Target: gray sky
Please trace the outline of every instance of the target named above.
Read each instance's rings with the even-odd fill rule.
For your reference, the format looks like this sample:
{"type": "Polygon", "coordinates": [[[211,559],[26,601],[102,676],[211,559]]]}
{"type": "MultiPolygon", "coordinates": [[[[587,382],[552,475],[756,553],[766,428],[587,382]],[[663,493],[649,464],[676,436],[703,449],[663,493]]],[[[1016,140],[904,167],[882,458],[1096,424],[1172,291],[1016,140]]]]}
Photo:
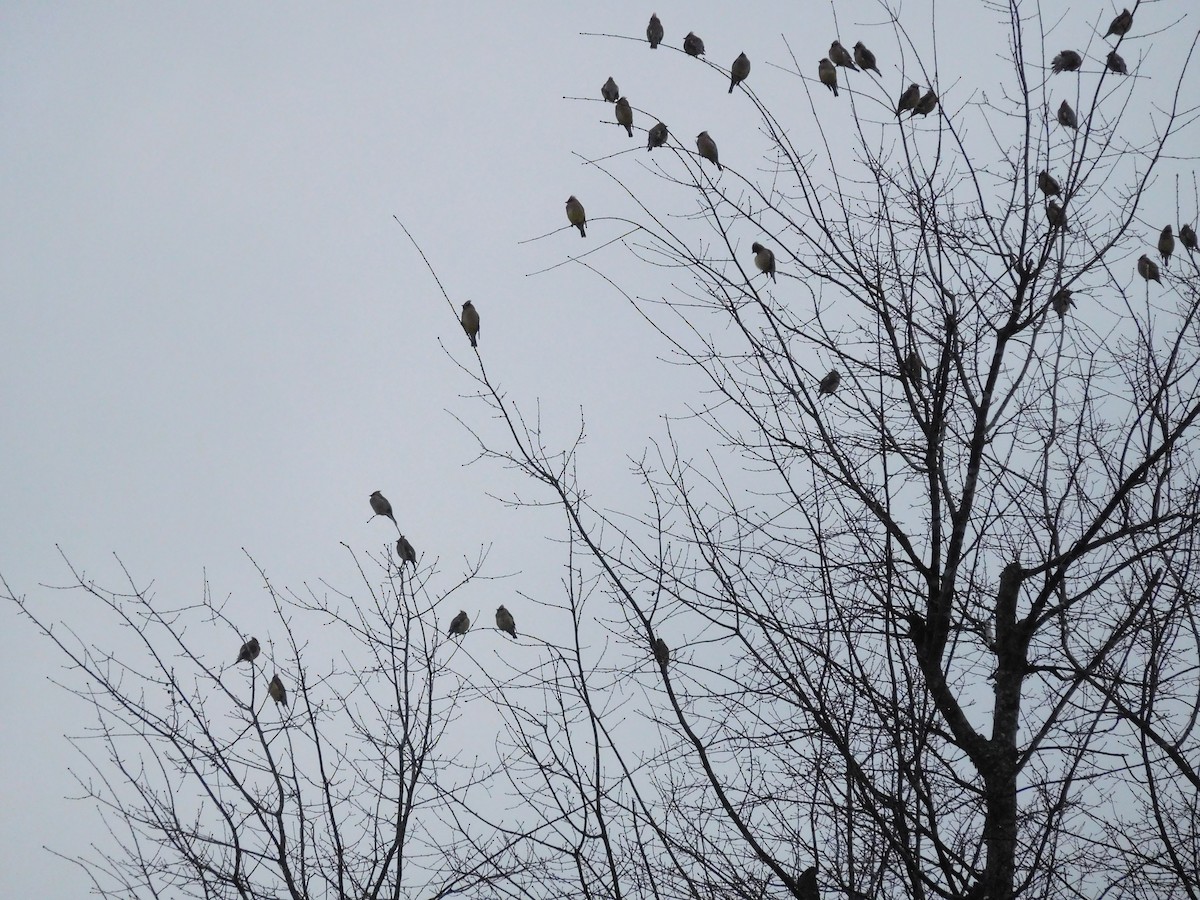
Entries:
{"type": "MultiPolygon", "coordinates": [[[[457,305],[472,298],[482,315],[481,351],[490,374],[531,413],[539,400],[550,446],[570,441],[583,410],[589,438],[581,460],[600,507],[628,505],[639,496],[625,460],[661,432],[660,415],[684,410],[696,380],[655,360],[667,350],[614,291],[578,265],[530,275],[622,234],[635,209],[618,184],[577,156],[634,151],[605,164],[648,199],[683,206],[678,189],[645,171],[644,130],[628,139],[598,101],[600,84],[611,73],[636,107],[657,111],[688,149],[702,128],[717,138],[722,158],[752,176],[766,148],[752,106],[716,73],[680,54],[580,32],[642,36],[651,7],[644,4],[511,3],[498,15],[491,4],[54,4],[9,2],[0,7],[0,341],[0,511],[0,573],[47,614],[93,632],[105,622],[79,596],[40,589],[70,580],[55,545],[92,579],[120,587],[116,553],[136,578],[171,603],[199,599],[205,577],[252,632],[270,611],[244,547],[281,586],[354,581],[342,542],[376,552],[394,536],[383,521],[369,522],[368,493],[383,490],[417,549],[451,575],[490,546],[493,583],[474,609],[489,611],[518,592],[554,591],[560,577],[556,513],[511,512],[487,495],[537,492],[489,462],[472,465],[476,443],[455,416],[498,438],[461,366],[477,365],[457,323],[457,305]],[[456,307],[448,307],[392,216],[400,215],[436,266],[456,307]],[[586,245],[567,224],[562,206],[569,193],[581,198],[591,221],[586,245]]],[[[0,894],[80,897],[87,887],[77,871],[40,848],[74,854],[97,835],[89,807],[64,800],[78,756],[61,736],[87,728],[86,708],[47,679],[62,678],[59,653],[7,608],[1,626],[0,787],[8,813],[0,819],[0,894]]],[[[810,81],[834,34],[875,48],[884,76],[876,96],[894,98],[903,86],[893,35],[876,3],[860,0],[800,12],[801,4],[766,4],[658,3],[670,43],[696,30],[719,65],[747,52],[755,90],[783,117],[795,110],[794,142],[811,132],[811,100],[831,116],[849,114],[810,81]],[[769,65],[791,66],[783,35],[801,60],[807,83],[769,65]]],[[[951,83],[954,58],[968,58],[985,90],[1004,33],[975,2],[939,18],[940,82],[951,83]],[[987,24],[996,39],[980,59],[949,52],[956,35],[987,24]]],[[[588,258],[629,290],[662,296],[671,273],[653,272],[615,244],[588,258]]],[[[1074,7],[1049,14],[1051,50],[1101,44],[1074,7]]],[[[1168,62],[1187,49],[1166,36],[1152,39],[1168,62]]],[[[911,4],[910,31],[919,41],[928,5],[911,4]]],[[[1173,217],[1173,185],[1162,184],[1163,222],[1173,217]]],[[[1152,46],[1129,40],[1127,59],[1152,46]]]]}

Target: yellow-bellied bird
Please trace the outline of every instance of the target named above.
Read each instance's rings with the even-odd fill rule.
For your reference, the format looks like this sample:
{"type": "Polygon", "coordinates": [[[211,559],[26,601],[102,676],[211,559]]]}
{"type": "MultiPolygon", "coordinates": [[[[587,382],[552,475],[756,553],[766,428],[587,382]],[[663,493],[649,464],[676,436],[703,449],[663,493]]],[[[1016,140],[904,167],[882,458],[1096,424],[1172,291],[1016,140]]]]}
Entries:
{"type": "Polygon", "coordinates": [[[754,254],[754,261],[757,268],[762,272],[770,276],[772,282],[776,281],[776,263],[773,251],[756,242],[751,245],[751,250],[754,254]]]}
{"type": "Polygon", "coordinates": [[[617,123],[626,128],[629,138],[633,137],[632,123],[633,117],[631,106],[627,98],[621,97],[617,102],[615,106],[615,114],[617,123]]]}
{"type": "Polygon", "coordinates": [[[480,330],[480,318],[479,314],[471,301],[466,301],[462,307],[461,322],[463,328],[469,339],[472,348],[476,348],[478,335],[480,330]]]}
{"type": "Polygon", "coordinates": [[[696,137],[697,151],[700,156],[716,165],[719,171],[723,170],[718,158],[718,150],[714,140],[709,135],[707,131],[703,131],[696,137]]]}
{"type": "Polygon", "coordinates": [[[818,72],[820,81],[832,91],[835,97],[838,96],[837,74],[834,64],[827,58],[823,58],[819,61],[818,72]]]}
{"type": "Polygon", "coordinates": [[[567,217],[571,225],[577,227],[581,233],[581,237],[586,237],[585,225],[586,221],[585,211],[582,205],[573,194],[567,199],[565,208],[567,217]]]}
{"type": "Polygon", "coordinates": [[[288,704],[287,699],[286,690],[278,674],[275,674],[268,685],[268,690],[271,697],[276,703],[282,705],[286,708],[288,704]]]}
{"type": "Polygon", "coordinates": [[[498,629],[509,634],[512,638],[516,638],[515,622],[511,613],[502,605],[497,608],[495,615],[496,625],[498,629]]]}
{"type": "Polygon", "coordinates": [[[236,662],[240,663],[244,661],[248,661],[253,662],[260,654],[261,648],[259,642],[256,637],[252,637],[241,646],[236,662]]]}
{"type": "Polygon", "coordinates": [[[1138,274],[1148,282],[1151,281],[1161,284],[1159,269],[1156,263],[1151,260],[1145,253],[1139,259],[1137,265],[1138,274]]]}
{"type": "Polygon", "coordinates": [[[860,41],[854,45],[854,59],[858,66],[864,71],[873,71],[881,77],[881,73],[877,66],[876,56],[860,41]]]}
{"type": "Polygon", "coordinates": [[[396,525],[392,507],[389,501],[382,495],[380,491],[374,491],[370,496],[369,501],[374,514],[380,516],[384,516],[392,520],[394,525],[396,525]]]}
{"type": "Polygon", "coordinates": [[[747,78],[751,69],[751,62],[743,51],[735,60],[731,67],[731,81],[728,93],[731,94],[736,86],[747,78]]]}
{"type": "Polygon", "coordinates": [[[461,610],[451,621],[449,628],[448,636],[465,635],[469,629],[470,623],[469,617],[465,611],[461,610]]]}

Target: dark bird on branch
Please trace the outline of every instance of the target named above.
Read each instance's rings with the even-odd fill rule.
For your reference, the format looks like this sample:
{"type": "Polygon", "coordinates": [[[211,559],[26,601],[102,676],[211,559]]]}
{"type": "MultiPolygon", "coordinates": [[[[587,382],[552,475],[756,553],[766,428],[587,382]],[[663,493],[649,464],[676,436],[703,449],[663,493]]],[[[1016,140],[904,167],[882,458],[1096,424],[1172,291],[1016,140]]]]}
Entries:
{"type": "Polygon", "coordinates": [[[666,144],[669,134],[668,128],[663,122],[659,122],[648,131],[648,151],[666,144]]]}
{"type": "Polygon", "coordinates": [[[480,331],[480,317],[478,312],[471,301],[466,301],[462,307],[461,322],[462,326],[469,339],[472,348],[476,348],[478,335],[480,331]]]}
{"type": "Polygon", "coordinates": [[[653,649],[656,660],[660,666],[664,668],[669,664],[670,652],[668,647],[664,640],[660,637],[655,640],[653,649]]]}
{"type": "Polygon", "coordinates": [[[286,708],[288,704],[287,699],[286,690],[278,674],[275,674],[268,685],[269,694],[276,703],[282,705],[286,708]]]}
{"type": "Polygon", "coordinates": [[[697,57],[705,53],[705,49],[703,40],[692,32],[689,32],[683,42],[683,50],[690,56],[697,57]]]}
{"type": "Polygon", "coordinates": [[[819,62],[818,70],[819,80],[831,90],[836,98],[838,95],[837,74],[834,64],[827,58],[822,58],[819,62]]]}
{"type": "Polygon", "coordinates": [[[398,539],[396,546],[397,554],[402,564],[407,563],[412,563],[415,567],[417,560],[417,555],[415,549],[402,533],[398,539]]]}
{"type": "Polygon", "coordinates": [[[1127,66],[1123,58],[1114,50],[1108,53],[1106,59],[1106,68],[1110,71],[1123,75],[1128,74],[1127,66]]]}
{"type": "Polygon", "coordinates": [[[881,73],[877,66],[876,57],[861,41],[854,44],[854,59],[858,66],[864,71],[873,71],[881,77],[881,73]]]}
{"type": "Polygon", "coordinates": [[[396,521],[394,517],[392,507],[389,501],[382,495],[380,491],[374,491],[370,496],[369,501],[374,514],[380,516],[385,516],[393,521],[396,526],[396,521]]]}
{"type": "Polygon", "coordinates": [[[831,45],[829,52],[829,58],[835,65],[847,68],[854,71],[859,71],[850,52],[843,47],[838,40],[834,40],[831,45]]]}
{"type": "Polygon", "coordinates": [[[1164,268],[1169,268],[1169,260],[1174,250],[1175,243],[1172,226],[1168,224],[1162,230],[1159,237],[1157,247],[1162,258],[1164,268]]]}
{"type": "Polygon", "coordinates": [[[913,110],[917,105],[921,97],[921,92],[919,86],[913,83],[903,92],[899,99],[896,112],[898,116],[907,110],[913,110]]]}
{"type": "Polygon", "coordinates": [[[757,268],[762,272],[769,275],[772,281],[776,281],[776,263],[773,251],[756,242],[751,245],[751,250],[754,254],[754,261],[757,268]]]}
{"type": "Polygon", "coordinates": [[[1197,237],[1196,233],[1190,224],[1185,224],[1180,227],[1179,237],[1182,244],[1190,253],[1196,250],[1197,246],[1197,237]]]}
{"type": "Polygon", "coordinates": [[[625,128],[629,137],[633,137],[632,123],[633,119],[632,110],[629,102],[626,97],[622,97],[616,102],[615,109],[615,114],[617,123],[625,128]]]}
{"type": "Polygon", "coordinates": [[[512,638],[516,638],[515,620],[509,611],[502,604],[496,611],[495,615],[496,627],[500,630],[509,634],[512,638]]]}
{"type": "Polygon", "coordinates": [[[1131,12],[1127,9],[1123,9],[1121,13],[1113,19],[1104,37],[1115,36],[1122,37],[1128,33],[1132,26],[1133,16],[1131,12]]]}
{"type": "Polygon", "coordinates": [[[1059,107],[1057,114],[1057,120],[1062,126],[1074,129],[1078,129],[1078,120],[1075,112],[1065,99],[1059,107]]]}
{"type": "Polygon", "coordinates": [[[1078,71],[1081,66],[1083,61],[1080,54],[1072,50],[1064,50],[1059,53],[1053,58],[1051,68],[1053,74],[1078,71]]]}
{"type": "Polygon", "coordinates": [[[821,379],[819,383],[819,395],[832,395],[837,389],[840,382],[840,374],[835,370],[831,370],[828,374],[821,379]]]}
{"type": "Polygon", "coordinates": [[[1037,175],[1037,186],[1045,196],[1056,196],[1061,195],[1061,187],[1057,181],[1045,169],[1037,175]]]}
{"type": "Polygon", "coordinates": [[[601,91],[603,99],[608,102],[615,103],[620,95],[619,89],[614,79],[610,76],[602,86],[601,91]]]}
{"type": "Polygon", "coordinates": [[[469,629],[470,623],[469,617],[465,611],[461,610],[452,620],[449,627],[448,636],[465,635],[469,629]]]}
{"type": "Polygon", "coordinates": [[[709,135],[707,131],[703,131],[696,137],[697,148],[698,154],[703,158],[713,163],[717,167],[719,171],[723,170],[718,158],[718,152],[716,143],[709,135]]]}
{"type": "Polygon", "coordinates": [[[1157,264],[1150,259],[1145,253],[1139,259],[1137,265],[1138,274],[1148,282],[1153,281],[1161,285],[1160,272],[1157,264]]]}
{"type": "Polygon", "coordinates": [[[236,662],[240,663],[244,661],[248,661],[253,662],[260,655],[261,649],[259,642],[256,637],[252,637],[241,646],[236,662]]]}
{"type": "Polygon", "coordinates": [[[1051,297],[1051,306],[1060,319],[1064,318],[1070,307],[1075,305],[1072,299],[1073,290],[1062,288],[1051,297]]]}
{"type": "Polygon", "coordinates": [[[581,203],[572,195],[567,199],[565,208],[567,217],[571,225],[577,227],[581,233],[581,237],[586,237],[586,233],[585,229],[586,219],[585,211],[581,203]]]}
{"type": "Polygon", "coordinates": [[[656,13],[654,13],[650,18],[646,31],[646,35],[652,49],[656,49],[661,42],[664,36],[664,29],[656,13]]]}
{"type": "Polygon", "coordinates": [[[751,67],[750,61],[743,51],[735,60],[731,67],[731,81],[728,93],[731,94],[736,86],[747,78],[750,73],[751,67]]]}

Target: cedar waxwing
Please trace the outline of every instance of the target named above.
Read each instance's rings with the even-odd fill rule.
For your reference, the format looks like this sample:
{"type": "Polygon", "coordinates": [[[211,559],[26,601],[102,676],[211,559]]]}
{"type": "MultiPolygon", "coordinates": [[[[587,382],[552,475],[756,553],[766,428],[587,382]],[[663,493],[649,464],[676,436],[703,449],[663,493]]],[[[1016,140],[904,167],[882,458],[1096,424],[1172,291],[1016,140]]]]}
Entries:
{"type": "Polygon", "coordinates": [[[466,301],[462,307],[461,321],[462,327],[469,338],[471,347],[476,349],[477,345],[477,339],[480,329],[480,318],[479,314],[471,301],[466,301]]]}
{"type": "Polygon", "coordinates": [[[820,81],[832,91],[835,97],[838,96],[837,75],[835,65],[827,58],[822,58],[819,62],[818,73],[820,81]]]}
{"type": "Polygon", "coordinates": [[[662,40],[664,36],[664,29],[656,13],[652,13],[646,31],[646,35],[652,49],[656,49],[658,45],[662,40]]]}
{"type": "Polygon", "coordinates": [[[705,53],[705,49],[703,40],[692,32],[689,32],[683,42],[683,50],[690,56],[697,57],[705,53]]]}
{"type": "Polygon", "coordinates": [[[257,638],[252,637],[241,646],[236,662],[240,663],[244,661],[248,661],[252,662],[259,656],[261,648],[257,638]]]}
{"type": "Polygon", "coordinates": [[[659,122],[648,131],[648,151],[664,145],[669,137],[668,127],[663,122],[659,122]]]}
{"type": "Polygon", "coordinates": [[[1181,244],[1191,253],[1197,249],[1197,235],[1190,224],[1185,224],[1180,227],[1179,236],[1181,244]]]}
{"type": "Polygon", "coordinates": [[[660,637],[655,640],[653,649],[655,658],[659,665],[664,668],[668,665],[670,657],[670,652],[668,647],[664,640],[660,637]]]}
{"type": "Polygon", "coordinates": [[[1123,75],[1128,74],[1127,66],[1123,58],[1114,50],[1109,52],[1106,58],[1106,68],[1110,71],[1123,75]]]}
{"type": "Polygon", "coordinates": [[[734,61],[731,68],[731,81],[728,93],[732,93],[737,84],[745,80],[749,75],[751,68],[751,62],[743,51],[734,61]]]}
{"type": "Polygon", "coordinates": [[[620,95],[619,89],[614,79],[610,76],[602,86],[601,90],[603,100],[614,104],[620,95]]]}
{"type": "Polygon", "coordinates": [[[903,92],[899,99],[896,112],[898,116],[907,110],[913,110],[917,105],[921,97],[921,92],[919,86],[913,83],[903,92]]]}
{"type": "Polygon", "coordinates": [[[1104,36],[1106,38],[1113,35],[1121,37],[1128,33],[1132,26],[1133,16],[1131,12],[1127,9],[1123,9],[1121,13],[1113,19],[1108,30],[1104,36]]]}
{"type": "Polygon", "coordinates": [[[703,158],[713,163],[717,167],[719,171],[723,170],[718,158],[718,152],[716,143],[709,135],[706,130],[697,135],[696,141],[698,154],[703,158]]]}
{"type": "Polygon", "coordinates": [[[1082,64],[1083,60],[1079,53],[1072,50],[1064,50],[1059,53],[1053,58],[1051,68],[1053,74],[1078,71],[1082,64]]]}
{"type": "Polygon", "coordinates": [[[380,516],[385,516],[392,520],[395,526],[396,524],[391,504],[379,491],[374,491],[370,496],[369,501],[374,514],[380,516]]]}
{"type": "Polygon", "coordinates": [[[277,704],[281,704],[286,708],[288,704],[286,694],[286,690],[278,674],[275,674],[268,685],[268,690],[271,697],[277,704]]]}
{"type": "Polygon", "coordinates": [[[1042,170],[1037,177],[1037,186],[1046,197],[1061,195],[1061,187],[1057,181],[1046,170],[1042,170]]]}
{"type": "Polygon", "coordinates": [[[1061,288],[1051,297],[1051,305],[1053,309],[1061,319],[1065,316],[1069,308],[1075,305],[1072,299],[1073,290],[1065,288],[1061,288]]]}
{"type": "Polygon", "coordinates": [[[769,275],[772,281],[776,281],[776,263],[773,251],[756,242],[751,245],[751,251],[755,254],[754,261],[757,268],[762,272],[769,275]]]}
{"type": "Polygon", "coordinates": [[[630,138],[633,138],[632,123],[633,117],[631,107],[627,98],[622,97],[616,102],[615,109],[616,120],[619,125],[625,127],[630,138]]]}
{"type": "Polygon", "coordinates": [[[836,390],[840,382],[840,374],[835,370],[831,370],[828,374],[821,379],[819,383],[819,395],[832,395],[836,390]]]}
{"type": "Polygon", "coordinates": [[[1161,285],[1160,273],[1157,264],[1150,259],[1145,253],[1139,259],[1137,265],[1138,274],[1148,282],[1155,281],[1161,285]]]}
{"type": "Polygon", "coordinates": [[[571,224],[579,229],[582,237],[586,237],[585,227],[586,217],[584,209],[581,203],[572,194],[566,202],[566,214],[568,219],[571,224]]]}
{"type": "Polygon", "coordinates": [[[1060,106],[1057,115],[1057,120],[1062,126],[1074,129],[1078,129],[1078,120],[1075,112],[1065,99],[1060,106]]]}
{"type": "Polygon", "coordinates": [[[451,621],[449,628],[448,636],[460,635],[465,635],[469,629],[470,623],[469,617],[465,611],[461,610],[451,621]]]}
{"type": "Polygon", "coordinates": [[[398,539],[396,547],[397,555],[400,560],[402,565],[405,563],[411,563],[415,566],[417,562],[417,555],[415,549],[402,533],[398,539]]]}
{"type": "Polygon", "coordinates": [[[919,353],[914,347],[908,353],[903,363],[902,370],[904,375],[914,386],[919,387],[921,384],[924,366],[919,353]]]}
{"type": "Polygon", "coordinates": [[[928,90],[919,100],[909,118],[919,114],[926,116],[935,109],[938,103],[938,98],[936,94],[933,90],[928,90]]]}
{"type": "Polygon", "coordinates": [[[797,881],[797,894],[798,900],[819,900],[819,888],[817,880],[817,868],[814,864],[802,872],[797,881]]]}
{"type": "Polygon", "coordinates": [[[1158,249],[1163,261],[1164,268],[1169,268],[1169,260],[1174,250],[1175,242],[1173,235],[1173,230],[1171,225],[1167,225],[1163,229],[1158,240],[1158,249]]]}
{"type": "Polygon", "coordinates": [[[844,48],[840,41],[834,40],[831,45],[829,52],[829,59],[837,66],[848,68],[854,71],[859,71],[855,65],[851,53],[844,48]]]}
{"type": "Polygon", "coordinates": [[[873,71],[881,77],[881,73],[877,66],[875,55],[860,41],[854,45],[854,59],[858,66],[864,71],[873,71]]]}
{"type": "Polygon", "coordinates": [[[495,614],[496,626],[499,630],[508,633],[514,640],[516,637],[515,620],[509,611],[502,605],[498,607],[495,614]]]}
{"type": "Polygon", "coordinates": [[[1050,200],[1046,208],[1046,217],[1052,227],[1062,227],[1065,231],[1066,227],[1066,214],[1064,209],[1054,200],[1050,200]]]}

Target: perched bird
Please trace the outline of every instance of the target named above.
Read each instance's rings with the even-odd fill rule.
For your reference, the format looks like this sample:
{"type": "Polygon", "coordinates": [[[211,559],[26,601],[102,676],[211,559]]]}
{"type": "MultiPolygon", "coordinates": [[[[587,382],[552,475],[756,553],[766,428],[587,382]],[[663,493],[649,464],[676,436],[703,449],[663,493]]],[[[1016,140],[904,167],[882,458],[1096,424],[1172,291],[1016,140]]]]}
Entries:
{"type": "Polygon", "coordinates": [[[735,60],[731,67],[731,81],[728,93],[732,93],[737,84],[745,80],[748,76],[751,69],[751,62],[743,51],[735,60]]]}
{"type": "Polygon", "coordinates": [[[921,92],[919,86],[914,83],[909,85],[902,94],[899,99],[896,112],[898,116],[907,110],[914,110],[918,103],[921,97],[921,92]]]}
{"type": "Polygon", "coordinates": [[[471,347],[476,349],[477,345],[477,339],[480,329],[480,318],[479,314],[471,301],[466,301],[463,306],[461,317],[461,323],[464,330],[469,338],[471,347]]]}
{"type": "Polygon", "coordinates": [[[1154,281],[1161,285],[1160,273],[1157,264],[1150,259],[1145,253],[1138,259],[1137,266],[1137,271],[1140,276],[1144,278],[1147,282],[1154,281]]]}
{"type": "Polygon", "coordinates": [[[261,648],[259,642],[256,637],[252,637],[241,646],[238,657],[236,661],[238,663],[245,661],[253,662],[260,654],[261,648]]]}
{"type": "Polygon", "coordinates": [[[659,122],[648,131],[648,151],[664,145],[669,137],[668,127],[663,122],[659,122]]]}
{"type": "Polygon", "coordinates": [[[1180,227],[1179,235],[1180,241],[1185,248],[1191,253],[1197,249],[1197,237],[1196,233],[1190,224],[1185,224],[1180,227]]]}
{"type": "Polygon", "coordinates": [[[616,102],[615,109],[615,114],[617,123],[626,129],[629,137],[633,138],[632,124],[633,116],[631,107],[629,102],[626,97],[622,97],[616,102]]]}
{"type": "Polygon", "coordinates": [[[1072,50],[1064,50],[1059,53],[1053,58],[1051,69],[1054,74],[1077,71],[1082,65],[1083,60],[1080,54],[1072,50]]]}
{"type": "Polygon", "coordinates": [[[881,77],[881,73],[877,66],[876,57],[861,41],[854,44],[854,59],[858,66],[864,71],[873,71],[881,77]]]}
{"type": "Polygon", "coordinates": [[[470,623],[469,617],[465,611],[461,611],[452,619],[449,629],[448,636],[460,635],[465,635],[469,629],[470,623]]]}
{"type": "Polygon", "coordinates": [[[690,56],[697,57],[705,53],[705,49],[703,40],[692,32],[689,32],[683,42],[683,50],[690,56]]]}
{"type": "Polygon", "coordinates": [[[382,495],[380,491],[374,491],[370,496],[369,501],[374,514],[378,516],[385,516],[392,520],[394,525],[396,525],[396,521],[394,517],[392,507],[389,501],[382,495]]]}
{"type": "Polygon", "coordinates": [[[396,545],[397,555],[402,563],[411,563],[415,566],[417,559],[417,555],[415,549],[402,533],[399,537],[396,545]]]}
{"type": "Polygon", "coordinates": [[[773,251],[756,242],[751,245],[751,250],[754,254],[754,261],[757,268],[762,272],[770,276],[772,281],[776,282],[776,263],[773,251]]]}
{"type": "Polygon", "coordinates": [[[1172,226],[1168,224],[1163,229],[1159,237],[1157,246],[1163,261],[1164,268],[1169,268],[1169,260],[1174,250],[1175,243],[1172,226]]]}
{"type": "Polygon", "coordinates": [[[724,171],[718,159],[718,150],[714,140],[709,135],[707,131],[703,131],[696,137],[697,151],[700,156],[716,165],[719,171],[724,171]]]}
{"type": "Polygon", "coordinates": [[[1078,129],[1078,120],[1075,112],[1065,99],[1059,107],[1057,114],[1057,120],[1062,126],[1074,129],[1078,129]]]}
{"type": "Polygon", "coordinates": [[[268,685],[268,690],[271,697],[276,703],[282,705],[286,708],[288,704],[287,699],[286,690],[278,674],[275,674],[268,685]]]}
{"type": "Polygon", "coordinates": [[[601,91],[603,99],[608,102],[615,103],[620,95],[619,89],[614,79],[610,76],[602,86],[601,91]]]}
{"type": "Polygon", "coordinates": [[[496,627],[500,630],[509,634],[512,638],[516,638],[515,620],[509,611],[502,604],[496,611],[495,617],[496,623],[496,627]]]}
{"type": "Polygon", "coordinates": [[[1056,196],[1061,195],[1061,187],[1057,181],[1049,174],[1047,170],[1042,170],[1037,177],[1037,186],[1045,196],[1056,196]]]}
{"type": "Polygon", "coordinates": [[[585,225],[586,223],[586,217],[584,209],[581,203],[572,195],[566,200],[566,214],[570,224],[578,228],[582,237],[586,237],[585,225]]]}
{"type": "Polygon", "coordinates": [[[919,387],[921,383],[924,367],[923,362],[917,349],[913,348],[909,352],[904,360],[902,369],[904,374],[913,385],[919,387]]]}
{"type": "Polygon", "coordinates": [[[1050,200],[1046,208],[1046,217],[1052,227],[1060,227],[1066,229],[1066,214],[1064,209],[1054,200],[1050,200]]]}
{"type": "Polygon", "coordinates": [[[669,664],[670,654],[668,646],[661,637],[655,640],[653,649],[656,660],[660,666],[665,668],[669,664]]]}
{"type": "Polygon", "coordinates": [[[835,97],[838,96],[837,76],[836,69],[832,62],[827,58],[822,58],[819,62],[818,73],[820,81],[832,91],[835,97]]]}
{"type": "Polygon", "coordinates": [[[844,48],[839,41],[834,40],[830,46],[829,55],[829,59],[836,65],[848,68],[854,71],[858,71],[851,53],[844,48]]]}
{"type": "Polygon", "coordinates": [[[1123,58],[1114,50],[1108,53],[1106,59],[1106,68],[1110,71],[1123,75],[1128,74],[1127,66],[1123,58]]]}
{"type": "Polygon", "coordinates": [[[801,900],[819,900],[819,888],[817,880],[817,866],[813,865],[802,872],[797,881],[797,897],[801,900]]]}
{"type": "Polygon", "coordinates": [[[1065,288],[1061,288],[1051,297],[1051,305],[1053,309],[1061,319],[1065,316],[1070,307],[1075,305],[1072,299],[1073,290],[1065,288]]]}
{"type": "Polygon", "coordinates": [[[652,13],[646,31],[646,35],[652,49],[656,49],[658,45],[662,40],[664,36],[664,29],[656,13],[652,13]]]}
{"type": "Polygon", "coordinates": [[[992,619],[986,619],[982,625],[982,636],[986,646],[990,649],[994,649],[995,645],[995,631],[992,619]]]}
{"type": "Polygon", "coordinates": [[[1113,19],[1107,32],[1103,37],[1116,36],[1121,37],[1128,33],[1132,26],[1133,16],[1131,12],[1127,9],[1123,9],[1121,13],[1113,19]]]}
{"type": "Polygon", "coordinates": [[[831,370],[828,374],[821,379],[819,383],[819,395],[832,395],[836,390],[840,382],[840,374],[835,370],[831,370]]]}
{"type": "Polygon", "coordinates": [[[936,94],[933,90],[928,90],[920,99],[911,113],[910,118],[918,114],[926,116],[935,109],[938,103],[938,98],[936,94]]]}

